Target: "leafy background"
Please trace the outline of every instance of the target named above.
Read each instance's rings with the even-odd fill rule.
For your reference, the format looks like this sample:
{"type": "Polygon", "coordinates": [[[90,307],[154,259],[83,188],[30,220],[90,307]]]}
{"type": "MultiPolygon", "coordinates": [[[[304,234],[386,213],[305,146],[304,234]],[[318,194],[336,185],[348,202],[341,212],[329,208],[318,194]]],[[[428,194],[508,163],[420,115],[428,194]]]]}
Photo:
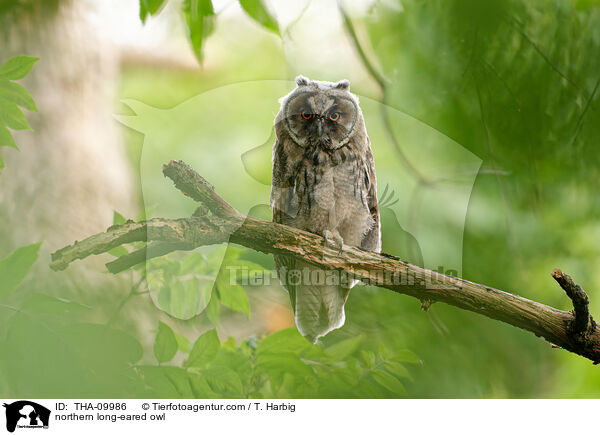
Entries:
{"type": "MultiPolygon", "coordinates": [[[[483,160],[469,203],[463,241],[462,276],[567,310],[570,303],[548,274],[559,266],[590,292],[592,313],[598,312],[600,215],[597,90],[600,82],[600,5],[594,1],[439,0],[377,1],[360,3],[307,2],[299,7],[295,18],[282,23],[282,7],[259,1],[234,2],[240,13],[231,15],[209,1],[140,1],[141,21],[160,20],[174,3],[199,66],[150,65],[132,60],[123,64],[114,110],[124,116],[133,114],[121,101],[134,99],[167,110],[204,91],[241,81],[291,78],[300,73],[327,80],[350,76],[353,91],[375,99],[427,125],[483,160]],[[316,42],[309,32],[326,23],[338,31],[316,42]]],[[[209,253],[170,256],[156,261],[152,268],[132,271],[124,279],[106,278],[100,266],[96,272],[112,297],[91,296],[88,287],[69,293],[59,284],[44,286],[44,273],[32,267],[40,250],[39,239],[29,245],[7,253],[0,263],[0,394],[7,397],[309,397],[522,398],[597,397],[600,377],[596,368],[580,357],[555,349],[532,334],[476,315],[436,303],[425,313],[416,301],[374,288],[355,288],[347,304],[347,324],[314,346],[304,341],[294,328],[285,293],[277,284],[260,288],[229,284],[219,259],[260,270],[271,267],[270,257],[232,246],[209,253]],[[155,280],[163,293],[149,296],[146,281],[155,280]],[[214,287],[204,285],[206,275],[217,281],[214,287]]],[[[14,145],[9,129],[28,128],[17,106],[34,111],[32,100],[16,82],[34,65],[31,57],[7,61],[0,69],[0,145],[14,145]],[[5,74],[16,62],[23,66],[21,74],[5,74]]],[[[122,126],[132,168],[140,168],[144,135],[122,126]]],[[[415,178],[416,185],[436,183],[421,179],[420,162],[408,157],[395,169],[415,178]]],[[[391,216],[384,217],[384,246],[398,246],[399,231],[391,216]]],[[[217,162],[231,158],[232,147],[224,140],[209,157],[217,162]]],[[[243,187],[231,186],[226,196],[232,203],[244,195],[243,187]]],[[[154,204],[147,204],[138,217],[114,214],[114,222],[144,217],[154,204]]],[[[178,210],[189,210],[192,204],[170,195],[178,210]]],[[[254,96],[240,94],[238,104],[252,105],[254,96]]],[[[408,248],[400,252],[419,263],[419,257],[408,248]]],[[[394,131],[398,147],[403,148],[403,132],[394,131]]],[[[164,131],[165,136],[182,135],[175,127],[164,131]]],[[[226,175],[211,182],[227,185],[226,175]]],[[[257,209],[253,213],[264,216],[269,210],[257,209]]],[[[162,183],[159,170],[154,182],[162,183]]]]}
{"type": "MultiPolygon", "coordinates": [[[[0,147],[11,147],[18,149],[13,137],[9,129],[16,130],[26,130],[31,128],[28,123],[20,107],[32,111],[37,111],[37,108],[31,96],[26,89],[14,81],[24,78],[29,72],[38,59],[27,56],[17,56],[6,61],[0,68],[0,147]]],[[[4,161],[0,154],[0,172],[4,167],[4,161]]]]}

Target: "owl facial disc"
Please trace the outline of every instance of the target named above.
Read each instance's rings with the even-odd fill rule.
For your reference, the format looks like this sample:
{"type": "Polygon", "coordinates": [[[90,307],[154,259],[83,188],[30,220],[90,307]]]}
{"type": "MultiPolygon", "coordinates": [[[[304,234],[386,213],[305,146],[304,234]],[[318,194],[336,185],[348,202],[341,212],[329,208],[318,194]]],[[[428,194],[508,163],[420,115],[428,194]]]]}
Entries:
{"type": "Polygon", "coordinates": [[[284,120],[293,139],[297,144],[303,147],[319,147],[326,151],[340,148],[347,143],[356,123],[358,115],[358,109],[356,103],[346,90],[339,90],[335,88],[323,89],[311,86],[297,88],[288,99],[284,111],[284,120]]]}

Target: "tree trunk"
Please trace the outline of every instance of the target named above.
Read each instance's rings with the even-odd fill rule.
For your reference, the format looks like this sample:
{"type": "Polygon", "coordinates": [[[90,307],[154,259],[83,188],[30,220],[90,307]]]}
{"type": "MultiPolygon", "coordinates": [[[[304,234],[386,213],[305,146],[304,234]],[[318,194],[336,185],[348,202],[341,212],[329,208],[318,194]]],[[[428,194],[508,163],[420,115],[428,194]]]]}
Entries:
{"type": "Polygon", "coordinates": [[[21,151],[5,148],[1,149],[6,165],[0,179],[0,257],[19,246],[44,240],[43,252],[49,252],[78,236],[98,231],[111,223],[114,209],[126,214],[134,213],[135,198],[132,179],[116,123],[113,119],[115,86],[119,65],[118,52],[99,37],[93,23],[94,5],[90,0],[31,0],[18,2],[0,11],[0,63],[19,53],[41,58],[23,84],[36,101],[39,111],[25,113],[34,131],[15,132],[15,140],[21,151]]]}

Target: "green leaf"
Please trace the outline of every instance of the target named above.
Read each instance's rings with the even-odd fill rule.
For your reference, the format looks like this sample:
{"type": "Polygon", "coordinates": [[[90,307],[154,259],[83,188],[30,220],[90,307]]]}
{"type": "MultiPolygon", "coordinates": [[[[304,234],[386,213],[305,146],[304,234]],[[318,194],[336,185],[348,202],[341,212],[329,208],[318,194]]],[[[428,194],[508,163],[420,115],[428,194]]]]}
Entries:
{"type": "Polygon", "coordinates": [[[129,253],[127,249],[123,246],[118,246],[114,248],[113,248],[106,252],[109,254],[116,257],[120,257],[129,253]]]}
{"type": "Polygon", "coordinates": [[[15,291],[23,280],[38,257],[38,254],[41,243],[38,243],[19,248],[0,261],[0,300],[7,297],[15,291]]]}
{"type": "Polygon", "coordinates": [[[172,308],[176,316],[183,319],[187,319],[199,314],[204,311],[206,307],[209,303],[212,292],[213,283],[210,279],[202,278],[193,278],[184,282],[185,292],[179,293],[172,296],[172,308]],[[179,294],[183,297],[178,298],[179,294]],[[186,306],[189,308],[186,310],[186,306]]]}
{"type": "Polygon", "coordinates": [[[159,363],[170,361],[174,357],[178,347],[177,341],[171,328],[163,322],[159,321],[159,328],[154,343],[154,354],[159,363]]]}
{"type": "Polygon", "coordinates": [[[22,306],[22,310],[32,314],[47,314],[60,315],[62,316],[89,310],[91,307],[76,302],[61,298],[57,298],[44,294],[35,292],[27,296],[22,306]]]}
{"type": "Polygon", "coordinates": [[[147,268],[148,272],[148,287],[154,291],[158,290],[158,305],[170,315],[179,319],[187,320],[203,312],[210,301],[213,285],[212,279],[205,277],[187,277],[179,276],[180,266],[178,262],[168,260],[162,264],[153,260],[147,268]]]}
{"type": "Polygon", "coordinates": [[[390,362],[385,362],[384,365],[389,372],[398,377],[410,379],[412,379],[407,369],[401,363],[392,361],[390,362]]]}
{"type": "Polygon", "coordinates": [[[64,322],[58,317],[46,318],[21,311],[11,316],[3,326],[3,338],[0,362],[3,382],[15,391],[28,391],[35,396],[49,397],[53,395],[66,396],[79,396],[88,394],[94,397],[123,397],[141,387],[135,376],[132,366],[142,355],[142,347],[135,339],[124,332],[112,329],[102,324],[69,324],[63,328],[59,326],[64,322]]]}
{"type": "Polygon", "coordinates": [[[391,391],[397,394],[401,395],[405,395],[406,391],[402,383],[396,378],[387,372],[382,370],[375,370],[371,372],[373,378],[378,384],[391,391]]]}
{"type": "MultiPolygon", "coordinates": [[[[18,149],[18,148],[11,133],[10,132],[4,125],[0,124],[0,147],[2,146],[6,146],[18,149]]],[[[4,168],[3,164],[0,168],[4,168]]]]}
{"type": "Polygon", "coordinates": [[[277,22],[274,18],[269,12],[261,0],[240,0],[240,5],[248,15],[265,28],[279,35],[279,27],[277,22]]]}
{"type": "Polygon", "coordinates": [[[346,361],[346,371],[340,371],[340,374],[343,375],[347,374],[349,378],[349,383],[353,384],[358,383],[364,372],[363,367],[359,363],[357,359],[353,357],[349,357],[346,361]]]}
{"type": "Polygon", "coordinates": [[[169,366],[161,367],[162,366],[143,365],[145,366],[137,366],[136,369],[143,380],[147,388],[148,388],[153,392],[156,397],[167,398],[165,397],[174,398],[179,398],[180,395],[172,381],[168,378],[166,374],[162,369],[169,366]]]}
{"type": "Polygon", "coordinates": [[[9,101],[0,99],[0,123],[5,125],[10,128],[14,130],[26,130],[31,129],[24,115],[21,111],[16,104],[9,101]]]}
{"type": "Polygon", "coordinates": [[[196,56],[200,61],[203,56],[202,52],[204,39],[211,33],[214,27],[214,10],[211,0],[184,0],[184,11],[191,41],[196,56]]]}
{"type": "Polygon", "coordinates": [[[215,366],[201,372],[202,376],[207,382],[212,390],[226,397],[240,397],[243,392],[243,388],[242,383],[238,374],[228,367],[219,366],[215,366]]]}
{"type": "Polygon", "coordinates": [[[142,356],[143,352],[141,344],[132,336],[120,330],[110,328],[103,324],[84,323],[67,325],[60,332],[63,338],[72,342],[87,361],[95,361],[93,365],[104,365],[105,368],[109,368],[108,361],[115,366],[128,366],[138,361],[142,356]]]}
{"type": "Polygon", "coordinates": [[[258,343],[257,350],[257,354],[268,353],[277,353],[292,352],[299,353],[311,345],[298,331],[295,327],[278,331],[264,338],[258,343]]]}
{"type": "Polygon", "coordinates": [[[213,360],[215,359],[220,349],[220,342],[217,334],[216,329],[211,329],[200,336],[196,341],[190,353],[188,364],[189,367],[201,367],[205,366],[213,360]]]}
{"type": "Polygon", "coordinates": [[[328,357],[333,361],[339,361],[343,360],[358,350],[365,336],[361,334],[361,335],[348,339],[341,341],[326,349],[325,351],[328,357]]]}
{"type": "Polygon", "coordinates": [[[235,311],[241,312],[249,316],[249,304],[246,292],[242,286],[235,284],[230,284],[225,280],[224,275],[220,275],[217,280],[217,284],[220,297],[220,302],[225,306],[235,311]]]}
{"type": "Polygon", "coordinates": [[[237,350],[226,350],[224,342],[221,347],[221,350],[215,359],[210,363],[211,367],[227,367],[234,371],[240,378],[243,384],[247,384],[251,382],[251,378],[253,373],[253,367],[254,361],[250,358],[248,354],[237,350]]]}
{"type": "Polygon", "coordinates": [[[280,353],[276,354],[272,353],[258,355],[256,361],[256,374],[266,374],[269,378],[274,393],[278,391],[284,381],[286,375],[292,376],[300,381],[314,376],[313,370],[299,358],[299,356],[290,352],[285,353],[280,353]]]}
{"type": "Polygon", "coordinates": [[[228,339],[223,342],[222,343],[222,348],[231,352],[235,352],[236,348],[236,343],[234,338],[230,336],[228,339]]]}
{"type": "Polygon", "coordinates": [[[40,59],[33,57],[21,55],[12,58],[5,62],[0,68],[0,76],[10,80],[16,80],[24,78],[30,71],[35,63],[40,59]]]}
{"type": "Polygon", "coordinates": [[[220,303],[219,299],[217,295],[216,287],[213,287],[211,298],[205,310],[208,318],[211,323],[215,326],[220,326],[220,303]]]}
{"type": "Polygon", "coordinates": [[[189,377],[191,385],[192,390],[196,398],[221,398],[219,394],[215,393],[210,387],[206,379],[200,375],[189,373],[189,377]]]}
{"type": "Polygon", "coordinates": [[[395,352],[389,359],[393,361],[411,363],[420,363],[421,361],[419,357],[411,351],[407,349],[406,349],[395,352]]]}
{"type": "Polygon", "coordinates": [[[144,0],[140,0],[140,6],[139,17],[143,24],[145,24],[147,17],[149,13],[145,5],[145,4],[144,0]]]}
{"type": "Polygon", "coordinates": [[[191,344],[189,340],[187,338],[180,334],[174,331],[174,334],[177,342],[178,348],[181,352],[188,353],[190,353],[191,349],[191,344]]]}
{"type": "Polygon", "coordinates": [[[185,256],[181,262],[180,274],[185,275],[191,273],[202,273],[206,269],[207,263],[207,259],[202,253],[198,252],[194,252],[185,256]]]}
{"type": "Polygon", "coordinates": [[[0,155],[0,174],[1,172],[5,167],[4,161],[1,154],[0,155]]]}
{"type": "Polygon", "coordinates": [[[33,99],[29,93],[20,85],[16,83],[13,83],[7,80],[0,79],[0,98],[3,98],[31,111],[37,111],[37,108],[33,99]]]}
{"type": "Polygon", "coordinates": [[[360,356],[365,366],[370,369],[374,367],[375,363],[376,357],[374,353],[370,351],[360,351],[360,356]]]}
{"type": "Polygon", "coordinates": [[[117,225],[124,224],[126,221],[125,217],[121,214],[115,210],[113,213],[113,225],[117,225]]]}
{"type": "Polygon", "coordinates": [[[314,374],[311,368],[300,359],[299,356],[291,352],[285,352],[287,353],[273,354],[262,354],[257,356],[256,365],[256,372],[269,374],[278,372],[301,377],[310,376],[314,374]]]}
{"type": "Polygon", "coordinates": [[[140,18],[143,24],[144,23],[148,15],[153,15],[157,14],[162,7],[166,0],[140,0],[140,18]]]}
{"type": "Polygon", "coordinates": [[[189,377],[189,375],[186,370],[179,367],[164,366],[159,368],[161,369],[172,384],[178,393],[181,398],[195,398],[192,388],[189,377]]]}
{"type": "Polygon", "coordinates": [[[382,344],[384,343],[379,342],[377,346],[378,352],[380,357],[384,360],[388,359],[390,355],[390,351],[382,344]]]}
{"type": "Polygon", "coordinates": [[[282,385],[284,380],[285,374],[283,371],[275,371],[273,370],[268,373],[268,376],[272,393],[272,395],[277,395],[277,393],[280,389],[282,385]]]}
{"type": "Polygon", "coordinates": [[[179,367],[165,366],[154,366],[147,365],[143,366],[137,366],[137,370],[143,378],[144,382],[151,390],[157,398],[193,398],[195,396],[192,390],[192,386],[189,374],[183,369],[179,367]]]}

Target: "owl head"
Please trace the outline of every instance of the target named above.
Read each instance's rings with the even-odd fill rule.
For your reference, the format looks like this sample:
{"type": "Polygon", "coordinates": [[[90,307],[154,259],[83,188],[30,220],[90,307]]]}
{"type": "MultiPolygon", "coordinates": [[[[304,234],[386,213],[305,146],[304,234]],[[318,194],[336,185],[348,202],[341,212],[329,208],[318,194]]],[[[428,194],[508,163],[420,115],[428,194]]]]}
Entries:
{"type": "Polygon", "coordinates": [[[281,108],[275,120],[276,131],[285,130],[296,144],[304,148],[314,148],[318,147],[326,151],[334,150],[347,144],[353,134],[363,123],[362,116],[358,104],[358,98],[349,92],[350,84],[348,80],[342,80],[336,83],[332,82],[310,80],[302,76],[297,76],[296,81],[297,87],[281,100],[281,108]]]}

